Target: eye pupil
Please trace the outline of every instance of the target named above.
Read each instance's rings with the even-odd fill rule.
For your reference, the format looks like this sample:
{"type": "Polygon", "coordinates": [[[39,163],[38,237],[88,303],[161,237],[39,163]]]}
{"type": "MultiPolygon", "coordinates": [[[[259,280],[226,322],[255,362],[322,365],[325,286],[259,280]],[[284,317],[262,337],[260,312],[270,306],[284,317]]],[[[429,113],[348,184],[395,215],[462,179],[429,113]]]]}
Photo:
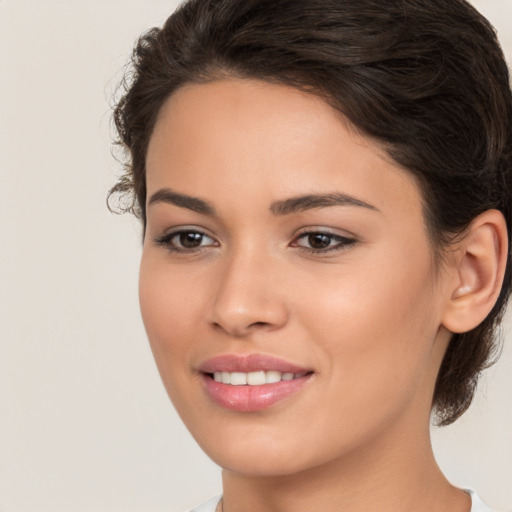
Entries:
{"type": "Polygon", "coordinates": [[[323,249],[329,247],[329,246],[331,242],[331,237],[327,235],[323,234],[310,234],[308,237],[308,242],[311,247],[315,249],[323,249]]]}
{"type": "Polygon", "coordinates": [[[180,244],[185,248],[195,248],[200,246],[202,241],[203,235],[199,233],[188,232],[186,233],[180,233],[180,244]]]}

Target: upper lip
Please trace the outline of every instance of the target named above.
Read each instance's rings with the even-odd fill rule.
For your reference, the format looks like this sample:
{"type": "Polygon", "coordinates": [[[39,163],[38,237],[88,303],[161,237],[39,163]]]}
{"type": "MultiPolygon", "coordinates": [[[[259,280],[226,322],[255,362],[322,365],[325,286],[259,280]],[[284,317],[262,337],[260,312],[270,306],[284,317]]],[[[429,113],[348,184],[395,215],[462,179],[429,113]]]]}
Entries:
{"type": "Polygon", "coordinates": [[[297,365],[276,357],[263,354],[254,354],[244,355],[227,354],[214,357],[206,361],[200,365],[199,370],[204,373],[227,372],[242,372],[246,373],[258,371],[278,371],[282,373],[292,373],[296,374],[309,372],[312,370],[297,365]]]}

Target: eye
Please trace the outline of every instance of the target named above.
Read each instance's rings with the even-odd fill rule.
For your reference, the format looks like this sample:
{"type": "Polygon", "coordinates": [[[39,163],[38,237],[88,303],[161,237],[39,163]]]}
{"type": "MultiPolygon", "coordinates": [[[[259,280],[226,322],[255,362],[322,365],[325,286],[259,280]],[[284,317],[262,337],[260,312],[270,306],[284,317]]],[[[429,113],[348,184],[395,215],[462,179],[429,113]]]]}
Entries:
{"type": "Polygon", "coordinates": [[[292,245],[314,253],[322,253],[345,249],[355,244],[357,240],[328,232],[314,231],[302,233],[302,234],[296,238],[292,245]]]}
{"type": "Polygon", "coordinates": [[[171,232],[166,234],[159,238],[155,239],[155,242],[160,245],[165,246],[168,250],[176,252],[193,252],[209,246],[218,246],[217,242],[206,234],[196,230],[186,229],[182,229],[180,230],[171,232]]]}

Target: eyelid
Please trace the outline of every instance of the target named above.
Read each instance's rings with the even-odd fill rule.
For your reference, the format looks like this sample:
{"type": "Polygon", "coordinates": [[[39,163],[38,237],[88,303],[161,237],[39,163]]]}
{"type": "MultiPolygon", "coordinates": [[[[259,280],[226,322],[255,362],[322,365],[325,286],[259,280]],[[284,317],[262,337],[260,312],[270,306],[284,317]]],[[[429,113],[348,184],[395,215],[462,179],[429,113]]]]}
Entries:
{"type": "Polygon", "coordinates": [[[309,228],[304,228],[295,235],[290,245],[292,247],[297,247],[303,251],[318,255],[321,255],[333,252],[346,250],[357,243],[358,239],[352,234],[342,234],[334,232],[331,229],[323,227],[307,227],[309,228]],[[298,241],[312,235],[323,235],[339,242],[333,246],[329,246],[325,248],[315,248],[299,245],[298,241]]]}
{"type": "MultiPolygon", "coordinates": [[[[296,233],[288,246],[299,249],[302,251],[311,253],[315,255],[324,255],[328,253],[345,250],[354,245],[358,242],[357,238],[351,234],[335,232],[332,228],[309,226],[303,228],[296,233]],[[322,235],[328,237],[335,244],[323,248],[307,247],[298,242],[312,235],[322,235]]],[[[159,236],[151,237],[154,243],[165,248],[170,252],[187,255],[186,254],[198,253],[213,247],[219,247],[220,244],[216,238],[201,227],[184,225],[186,226],[178,226],[168,229],[159,236]],[[210,243],[203,244],[203,239],[197,247],[185,247],[172,243],[173,238],[185,233],[191,233],[198,234],[205,238],[209,239],[210,243]]]]}
{"type": "Polygon", "coordinates": [[[204,229],[194,226],[181,226],[167,229],[162,235],[154,237],[153,238],[154,243],[164,247],[171,252],[187,254],[199,252],[209,247],[218,247],[220,244],[213,236],[207,233],[204,229]],[[192,248],[179,247],[171,244],[172,239],[177,236],[186,233],[195,233],[212,240],[213,243],[192,248]]]}

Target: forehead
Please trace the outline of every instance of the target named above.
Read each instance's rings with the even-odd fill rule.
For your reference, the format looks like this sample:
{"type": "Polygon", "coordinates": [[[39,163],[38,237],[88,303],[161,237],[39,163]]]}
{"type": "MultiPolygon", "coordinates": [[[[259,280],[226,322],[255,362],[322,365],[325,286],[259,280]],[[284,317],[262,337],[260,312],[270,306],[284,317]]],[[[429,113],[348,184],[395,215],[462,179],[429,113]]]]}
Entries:
{"type": "Polygon", "coordinates": [[[407,203],[417,209],[421,201],[418,188],[411,174],[398,167],[375,142],[363,136],[337,111],[316,95],[306,93],[287,86],[253,80],[229,79],[203,84],[188,84],[172,95],[161,108],[149,145],[147,159],[147,182],[149,195],[160,187],[166,186],[197,196],[221,196],[229,191],[241,198],[242,207],[249,198],[265,196],[271,201],[306,193],[325,193],[333,190],[357,196],[362,194],[380,210],[391,197],[395,203],[407,203]]]}

